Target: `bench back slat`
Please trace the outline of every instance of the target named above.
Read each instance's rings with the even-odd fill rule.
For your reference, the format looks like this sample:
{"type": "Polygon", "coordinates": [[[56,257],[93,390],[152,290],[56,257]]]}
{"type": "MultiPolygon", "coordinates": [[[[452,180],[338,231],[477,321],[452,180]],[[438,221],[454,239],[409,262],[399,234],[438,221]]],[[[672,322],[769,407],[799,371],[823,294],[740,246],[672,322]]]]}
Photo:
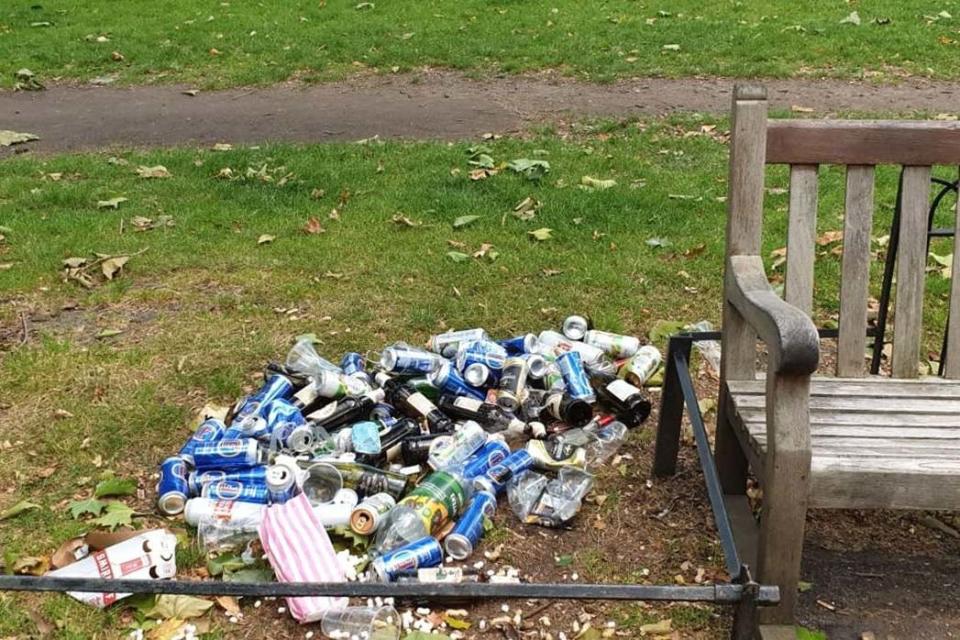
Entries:
{"type": "Polygon", "coordinates": [[[818,165],[792,165],[790,169],[788,232],[787,237],[787,260],[784,287],[785,301],[812,315],[813,305],[813,268],[815,257],[815,247],[818,198],[818,165]]]}
{"type": "Polygon", "coordinates": [[[922,333],[922,313],[927,255],[927,232],[931,168],[927,166],[904,166],[897,272],[892,371],[894,378],[918,378],[918,365],[922,333]]]}
{"type": "Polygon", "coordinates": [[[869,292],[871,230],[874,204],[874,167],[867,165],[849,165],[847,169],[840,294],[839,334],[837,365],[837,375],[844,377],[860,377],[866,374],[865,357],[866,344],[867,308],[869,292]]]}
{"type": "MultiPolygon", "coordinates": [[[[954,258],[951,271],[951,287],[948,323],[947,352],[951,354],[960,354],[960,196],[957,200],[957,209],[955,218],[953,252],[954,258]]],[[[944,377],[951,379],[960,379],[960,355],[945,359],[944,377]]]]}

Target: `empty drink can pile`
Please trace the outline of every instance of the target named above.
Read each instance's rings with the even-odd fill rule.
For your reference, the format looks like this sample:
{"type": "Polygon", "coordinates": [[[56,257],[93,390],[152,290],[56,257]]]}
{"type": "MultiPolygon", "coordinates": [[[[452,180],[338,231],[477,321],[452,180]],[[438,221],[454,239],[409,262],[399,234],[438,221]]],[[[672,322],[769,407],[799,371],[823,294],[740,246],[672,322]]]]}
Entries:
{"type": "MultiPolygon", "coordinates": [[[[436,580],[438,565],[470,559],[493,518],[511,517],[497,512],[510,511],[524,523],[549,527],[569,527],[593,483],[593,472],[616,452],[629,430],[645,422],[651,407],[642,387],[660,365],[660,352],[636,338],[593,329],[584,317],[570,316],[558,331],[548,330],[495,340],[481,328],[436,334],[422,347],[397,341],[373,356],[347,352],[335,363],[319,355],[311,338],[299,338],[283,362],[267,365],[264,386],[232,407],[225,419],[207,418],[177,453],[162,462],[157,490],[157,510],[168,516],[183,516],[207,551],[244,550],[262,536],[268,512],[291,500],[304,500],[328,536],[362,537],[370,543],[357,580],[391,581],[436,580]]],[[[484,580],[487,576],[455,574],[458,579],[484,580]]],[[[271,518],[272,527],[282,526],[282,519],[271,518]]]]}

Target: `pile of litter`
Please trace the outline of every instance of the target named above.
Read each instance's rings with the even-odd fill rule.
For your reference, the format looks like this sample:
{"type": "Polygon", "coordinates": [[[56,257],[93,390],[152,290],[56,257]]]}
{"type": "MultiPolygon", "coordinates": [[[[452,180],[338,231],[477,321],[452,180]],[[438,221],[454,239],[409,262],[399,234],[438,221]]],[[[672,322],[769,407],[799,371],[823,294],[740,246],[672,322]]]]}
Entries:
{"type": "MultiPolygon", "coordinates": [[[[177,454],[162,461],[156,506],[164,516],[182,516],[196,530],[199,543],[211,555],[239,552],[245,563],[266,560],[279,582],[381,581],[386,582],[519,582],[517,569],[485,573],[468,563],[496,512],[501,496],[521,522],[552,528],[569,528],[594,482],[593,472],[615,454],[630,429],[645,422],[651,407],[642,387],[662,363],[658,350],[634,337],[596,330],[581,315],[566,318],[561,332],[548,330],[495,341],[481,328],[434,335],[424,349],[397,341],[376,354],[345,353],[337,365],[320,356],[310,336],[298,338],[283,364],[269,363],[262,388],[240,401],[224,416],[206,418],[177,454]]],[[[397,640],[403,628],[421,628],[422,620],[396,613],[389,598],[352,607],[346,598],[291,597],[288,612],[301,623],[321,621],[321,631],[330,638],[397,640]]],[[[150,532],[150,538],[111,549],[60,570],[74,575],[173,578],[173,536],[150,532]]],[[[78,594],[101,607],[124,595],[78,594]]]]}

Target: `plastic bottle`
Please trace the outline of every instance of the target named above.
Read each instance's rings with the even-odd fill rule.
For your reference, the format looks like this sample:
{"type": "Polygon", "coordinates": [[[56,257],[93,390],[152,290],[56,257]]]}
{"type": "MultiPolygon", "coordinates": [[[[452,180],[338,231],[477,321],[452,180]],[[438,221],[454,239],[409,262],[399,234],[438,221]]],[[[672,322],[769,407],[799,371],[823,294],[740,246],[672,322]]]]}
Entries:
{"type": "Polygon", "coordinates": [[[462,512],[470,494],[470,485],[463,477],[459,469],[446,469],[432,473],[428,476],[390,511],[385,522],[379,527],[374,544],[375,553],[382,553],[398,547],[438,533],[447,522],[457,517],[462,512]]]}
{"type": "Polygon", "coordinates": [[[475,421],[467,420],[461,424],[451,436],[438,438],[432,443],[428,457],[428,464],[432,469],[437,470],[453,466],[460,466],[485,444],[488,438],[487,432],[475,421]]]}

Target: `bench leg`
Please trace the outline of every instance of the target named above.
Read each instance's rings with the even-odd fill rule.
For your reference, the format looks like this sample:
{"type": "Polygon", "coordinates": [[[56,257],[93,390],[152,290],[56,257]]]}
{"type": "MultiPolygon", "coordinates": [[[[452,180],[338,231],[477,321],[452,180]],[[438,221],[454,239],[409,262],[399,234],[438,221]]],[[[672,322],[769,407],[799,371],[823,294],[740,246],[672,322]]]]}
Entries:
{"type": "Polygon", "coordinates": [[[653,468],[653,477],[671,476],[675,474],[680,442],[684,400],[678,377],[675,354],[684,355],[683,361],[688,364],[691,350],[691,341],[680,338],[669,338],[662,391],[653,468]]]}
{"type": "Polygon", "coordinates": [[[781,602],[778,606],[760,611],[760,622],[767,624],[789,624],[793,622],[800,572],[809,489],[811,456],[809,434],[809,378],[772,375],[767,380],[767,415],[768,453],[764,464],[763,499],[758,556],[758,579],[761,584],[777,584],[780,588],[781,602]]]}

